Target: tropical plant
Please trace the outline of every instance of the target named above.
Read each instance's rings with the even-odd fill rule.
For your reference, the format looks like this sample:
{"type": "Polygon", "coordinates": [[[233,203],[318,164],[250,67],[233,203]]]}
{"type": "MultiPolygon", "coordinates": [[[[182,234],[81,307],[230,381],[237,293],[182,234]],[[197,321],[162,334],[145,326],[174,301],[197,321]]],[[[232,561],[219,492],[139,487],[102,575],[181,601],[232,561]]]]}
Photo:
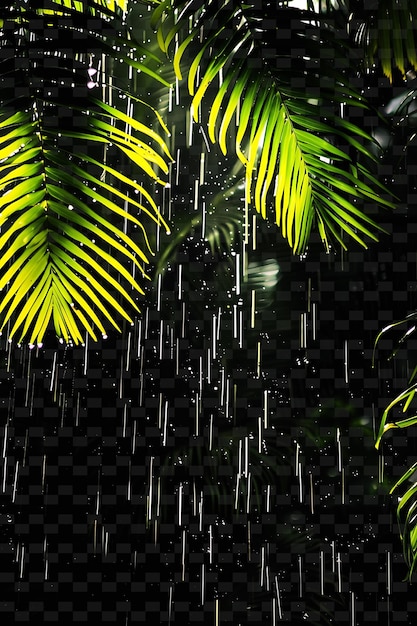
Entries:
{"type": "MultiPolygon", "coordinates": [[[[346,2],[326,3],[326,11],[298,10],[279,2],[276,22],[270,23],[266,4],[152,2],[153,11],[137,12],[136,2],[126,23],[125,2],[49,0],[40,7],[37,2],[13,2],[0,13],[4,57],[1,68],[4,88],[1,100],[2,221],[7,226],[1,241],[3,251],[1,288],[9,287],[1,304],[2,328],[8,325],[8,337],[28,338],[31,344],[41,342],[52,318],[57,336],[66,341],[82,342],[84,330],[95,339],[97,329],[105,335],[105,320],[118,329],[114,313],[131,321],[126,305],[137,311],[137,295],[143,290],[135,277],[135,271],[145,276],[146,246],[153,233],[138,217],[147,216],[168,229],[151,185],[166,184],[160,173],[167,173],[173,146],[166,143],[167,127],[149,95],[151,89],[172,89],[172,80],[163,78],[165,67],[173,68],[179,85],[186,72],[192,115],[189,125],[198,124],[203,134],[207,123],[208,139],[241,163],[244,169],[244,198],[242,212],[247,233],[250,204],[266,219],[271,208],[282,233],[296,254],[305,250],[314,224],[328,248],[332,238],[346,248],[342,231],[365,246],[365,236],[375,239],[379,227],[361,207],[366,201],[384,207],[393,206],[370,166],[379,147],[368,133],[348,120],[350,108],[366,108],[366,99],[350,84],[353,72],[348,45],[343,40],[349,19],[344,21],[342,31],[333,16],[346,13],[346,2]],[[156,40],[168,55],[175,46],[172,63],[163,64],[155,53],[155,42],[139,43],[138,24],[150,19],[157,31],[156,40]],[[276,28],[283,37],[291,34],[296,47],[277,46],[276,28]],[[339,70],[321,53],[325,47],[344,66],[339,70]],[[85,16],[93,17],[94,28],[87,27],[85,16]],[[143,233],[143,246],[136,243],[139,230],[143,233]],[[133,228],[127,231],[121,220],[127,220],[133,228]]],[[[401,65],[397,46],[394,61],[401,65]]],[[[405,47],[410,62],[414,58],[405,47]]]]}
{"type": "Polygon", "coordinates": [[[294,252],[299,253],[305,250],[314,220],[327,247],[330,234],[345,247],[339,229],[346,232],[363,244],[362,234],[376,238],[365,224],[378,228],[350,199],[371,200],[384,206],[392,206],[388,201],[381,198],[364,181],[372,182],[381,192],[381,185],[365,166],[337,146],[350,147],[359,155],[374,158],[366,142],[375,143],[367,133],[347,120],[341,111],[345,106],[364,107],[366,102],[349,84],[345,72],[335,70],[332,63],[320,58],[320,76],[313,71],[323,46],[331,48],[336,56],[348,62],[346,50],[337,40],[337,34],[318,13],[280,6],[278,19],[272,26],[266,5],[243,5],[231,2],[215,3],[176,2],[159,4],[153,18],[161,48],[168,53],[175,44],[173,63],[179,82],[183,77],[183,65],[187,68],[188,91],[192,97],[191,114],[195,123],[207,125],[210,141],[218,143],[224,155],[232,148],[245,167],[245,208],[252,203],[265,219],[271,204],[275,205],[275,220],[294,252]],[[278,47],[275,29],[289,33],[296,43],[285,50],[278,47]],[[297,78],[303,81],[303,89],[296,89],[297,78]],[[210,115],[202,113],[202,103],[210,115]]]}
{"type": "Polygon", "coordinates": [[[134,310],[139,308],[127,289],[143,293],[134,271],[145,277],[147,235],[139,213],[168,228],[159,212],[151,190],[138,183],[132,169],[128,177],[120,167],[112,165],[118,153],[139,172],[144,171],[148,179],[165,186],[157,171],[167,172],[170,155],[162,135],[167,130],[162,123],[160,133],[138,120],[140,108],[154,115],[154,124],[163,122],[155,110],[127,92],[117,79],[111,80],[105,54],[112,50],[112,60],[122,60],[131,70],[146,72],[155,81],[165,82],[151,66],[156,60],[149,58],[145,66],[138,58],[144,51],[121,35],[121,21],[116,19],[115,5],[96,1],[78,2],[52,0],[43,4],[19,2],[2,9],[2,61],[0,66],[2,89],[0,105],[1,207],[0,223],[4,228],[0,241],[0,289],[8,288],[1,302],[2,329],[11,321],[8,337],[29,338],[30,344],[40,343],[52,318],[57,336],[64,341],[83,342],[82,331],[87,331],[95,340],[97,329],[105,336],[104,319],[119,329],[113,313],[132,322],[127,310],[117,301],[117,294],[134,310]],[[122,226],[125,221],[143,233],[143,245],[122,226]]]}
{"type": "MultiPolygon", "coordinates": [[[[404,557],[408,567],[408,572],[406,579],[411,580],[414,571],[417,563],[417,484],[416,480],[417,462],[414,462],[403,474],[390,490],[390,494],[396,492],[401,485],[402,496],[398,496],[397,509],[397,520],[403,545],[404,557]]],[[[383,436],[392,429],[404,429],[417,424],[417,415],[415,415],[415,404],[414,399],[417,392],[417,367],[415,367],[409,377],[408,387],[396,396],[385,409],[382,415],[376,441],[375,447],[379,449],[383,436]]],[[[416,329],[415,321],[417,317],[417,313],[413,312],[404,319],[395,322],[382,329],[375,341],[374,353],[380,339],[387,332],[400,327],[408,326],[407,330],[401,336],[396,347],[389,355],[388,360],[394,358],[404,343],[416,329]]]]}

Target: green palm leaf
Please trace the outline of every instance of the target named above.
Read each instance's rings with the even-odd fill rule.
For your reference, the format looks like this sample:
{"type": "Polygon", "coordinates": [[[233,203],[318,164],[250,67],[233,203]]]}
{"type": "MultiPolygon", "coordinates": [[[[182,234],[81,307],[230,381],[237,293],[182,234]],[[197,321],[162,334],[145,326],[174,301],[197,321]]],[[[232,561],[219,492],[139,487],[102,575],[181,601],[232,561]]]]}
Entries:
{"type": "Polygon", "coordinates": [[[369,67],[378,58],[385,75],[392,81],[395,67],[403,76],[410,67],[417,69],[417,31],[416,27],[417,15],[417,4],[412,0],[380,0],[372,10],[362,8],[358,5],[359,10],[350,11],[349,20],[354,30],[356,42],[363,46],[369,67]]]}
{"type": "MultiPolygon", "coordinates": [[[[6,90],[0,98],[0,286],[3,292],[0,302],[0,330],[10,323],[9,339],[28,340],[31,345],[41,342],[51,322],[60,340],[81,343],[86,332],[96,340],[96,328],[105,336],[108,323],[120,332],[117,317],[133,323],[128,309],[138,311],[137,297],[144,292],[135,275],[147,278],[145,268],[150,250],[146,219],[169,230],[159,211],[152,192],[152,185],[165,185],[164,177],[171,157],[164,139],[166,126],[158,127],[161,117],[147,104],[124,94],[124,110],[92,96],[86,85],[86,69],[81,67],[67,79],[63,71],[63,89],[73,81],[83,96],[65,101],[53,95],[55,80],[41,64],[31,63],[24,49],[18,48],[15,54],[22,55],[24,71],[6,62],[0,66],[0,74],[13,76],[23,95],[16,99],[6,90]],[[43,85],[44,99],[31,82],[43,85]],[[71,124],[61,124],[60,119],[73,119],[71,124]],[[155,112],[153,123],[147,124],[149,115],[155,112]]],[[[10,28],[20,28],[22,14],[28,42],[32,38],[31,23],[35,15],[44,15],[45,32],[33,31],[37,46],[51,48],[50,40],[55,37],[57,76],[61,57],[54,24],[58,23],[58,33],[72,33],[83,29],[79,14],[88,10],[109,16],[109,9],[125,8],[122,0],[105,3],[100,0],[84,2],[58,0],[45,3],[42,9],[7,16],[10,28]]],[[[98,32],[95,40],[118,41],[121,54],[127,47],[116,29],[111,35],[106,21],[106,34],[98,32]]],[[[135,47],[130,43],[124,56],[127,65],[135,47]]],[[[137,70],[137,63],[132,56],[132,68],[137,70]]]]}
{"type": "MultiPolygon", "coordinates": [[[[408,573],[405,580],[411,580],[417,561],[417,483],[413,482],[398,499],[397,508],[397,520],[403,545],[404,558],[408,567],[408,573]]],[[[414,382],[394,398],[384,411],[381,419],[378,433],[376,439],[375,448],[379,448],[383,436],[389,430],[398,428],[403,429],[417,424],[417,417],[414,406],[412,415],[407,415],[417,394],[417,383],[414,382]],[[405,417],[388,420],[392,411],[400,409],[405,417]]],[[[375,341],[372,364],[374,367],[375,349],[382,335],[389,331],[415,319],[417,313],[413,312],[404,319],[390,324],[379,333],[375,341]]],[[[412,466],[408,468],[390,490],[390,495],[407,481],[411,481],[417,467],[417,461],[412,466]]],[[[414,324],[403,334],[398,343],[398,347],[390,354],[389,359],[396,355],[402,343],[413,333],[416,328],[414,324]]],[[[415,379],[416,368],[408,379],[410,383],[415,379]]]]}
{"type": "MultiPolygon", "coordinates": [[[[258,34],[262,29],[262,14],[251,5],[242,5],[226,0],[221,3],[177,2],[159,8],[154,21],[163,50],[168,50],[173,39],[184,33],[173,54],[173,64],[179,81],[189,58],[188,88],[192,98],[191,109],[195,122],[202,122],[206,109],[209,138],[217,142],[225,155],[231,148],[246,168],[246,202],[252,204],[265,219],[272,209],[276,222],[295,253],[300,253],[306,248],[312,227],[315,222],[327,248],[330,233],[345,249],[342,230],[366,247],[364,236],[376,239],[376,231],[383,230],[358,207],[359,203],[370,201],[384,207],[395,206],[381,195],[383,188],[364,166],[355,167],[354,158],[334,144],[336,140],[370,159],[374,159],[365,142],[370,145],[374,142],[367,133],[334,113],[322,114],[323,107],[335,109],[348,101],[350,106],[365,107],[364,99],[346,84],[344,76],[329,68],[329,79],[320,90],[320,97],[315,101],[303,92],[295,90],[291,84],[294,76],[285,70],[279,71],[268,57],[268,47],[264,50],[258,34]],[[173,18],[173,7],[181,12],[181,23],[173,18]]],[[[311,27],[321,16],[307,12],[280,8],[279,15],[286,16],[302,29],[303,20],[311,27]]],[[[320,33],[326,31],[324,21],[320,33]]],[[[329,29],[327,37],[333,37],[329,29]]]]}

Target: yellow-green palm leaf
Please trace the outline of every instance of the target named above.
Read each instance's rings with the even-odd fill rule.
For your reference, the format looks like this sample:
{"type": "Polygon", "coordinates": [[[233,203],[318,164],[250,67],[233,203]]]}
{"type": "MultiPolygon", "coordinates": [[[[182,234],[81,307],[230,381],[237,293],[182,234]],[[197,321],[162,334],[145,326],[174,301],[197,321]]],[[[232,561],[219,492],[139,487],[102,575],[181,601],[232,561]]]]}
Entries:
{"type": "MultiPolygon", "coordinates": [[[[122,35],[108,27],[91,39],[90,32],[86,33],[86,40],[80,39],[80,51],[74,50],[74,70],[58,49],[65,37],[72,39],[83,30],[79,15],[82,6],[93,8],[102,4],[100,0],[83,3],[55,0],[32,12],[28,9],[19,16],[11,11],[7,27],[21,33],[22,23],[28,49],[22,46],[15,50],[19,63],[10,58],[0,64],[0,78],[14,78],[0,96],[0,269],[0,329],[9,328],[9,339],[28,340],[32,345],[41,343],[51,323],[61,341],[81,343],[87,333],[97,340],[97,333],[106,334],[109,325],[120,331],[120,319],[132,323],[132,313],[138,310],[138,297],[143,293],[142,280],[147,278],[145,267],[151,250],[147,231],[149,227],[169,229],[154,200],[153,187],[164,185],[171,157],[165,141],[166,129],[151,106],[132,97],[118,85],[116,90],[106,83],[106,76],[97,77],[109,98],[108,102],[99,97],[103,90],[87,86],[89,65],[84,64],[92,41],[106,47],[118,41],[118,55],[136,72],[140,63],[133,55],[134,45],[125,45],[122,35]],[[33,50],[45,48],[42,62],[32,60],[33,50]],[[44,16],[44,29],[39,29],[38,15],[44,16]]],[[[124,2],[103,3],[105,16],[114,7],[124,8],[124,2]]]]}
{"type": "MultiPolygon", "coordinates": [[[[394,207],[381,193],[384,188],[364,165],[356,162],[359,157],[373,158],[369,146],[374,142],[367,133],[337,114],[328,111],[338,109],[348,102],[352,106],[365,107],[362,97],[350,89],[344,77],[331,69],[326,77],[325,60],[318,57],[322,66],[317,81],[320,86],[310,95],[308,86],[303,90],[292,87],[293,76],[284,63],[281,71],[278,62],[262,39],[262,16],[254,5],[242,5],[226,0],[221,3],[178,2],[164,3],[157,9],[154,20],[162,50],[172,51],[174,66],[178,79],[186,78],[192,101],[191,108],[194,122],[207,124],[210,140],[218,142],[223,154],[233,151],[246,168],[246,203],[253,205],[265,219],[272,210],[276,222],[295,253],[301,253],[306,247],[314,223],[328,248],[329,235],[345,247],[342,236],[343,231],[366,247],[364,236],[376,240],[379,227],[362,209],[361,204],[368,202],[386,207],[394,207]],[[337,146],[337,141],[344,145],[343,149],[337,146]]],[[[279,16],[288,14],[289,23],[313,22],[317,17],[307,12],[280,8],[279,16]]]]}
{"type": "Polygon", "coordinates": [[[351,13],[349,17],[355,32],[355,39],[364,49],[369,66],[378,58],[384,73],[392,82],[394,67],[404,76],[407,71],[412,68],[417,71],[417,3],[413,0],[379,0],[375,7],[368,9],[364,5],[363,14],[351,13]]]}

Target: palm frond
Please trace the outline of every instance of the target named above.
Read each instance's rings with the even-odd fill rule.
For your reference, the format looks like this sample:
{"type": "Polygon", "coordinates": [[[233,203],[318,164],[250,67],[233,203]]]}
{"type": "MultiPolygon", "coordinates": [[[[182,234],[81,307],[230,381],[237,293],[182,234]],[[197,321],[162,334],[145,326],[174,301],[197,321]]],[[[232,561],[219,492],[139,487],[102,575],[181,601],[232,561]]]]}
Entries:
{"type": "MultiPolygon", "coordinates": [[[[4,291],[0,302],[1,330],[10,323],[9,339],[28,337],[30,345],[41,343],[49,324],[53,322],[56,334],[63,341],[81,343],[85,331],[95,339],[97,330],[105,335],[108,322],[119,331],[117,316],[132,323],[128,310],[138,310],[137,296],[143,293],[140,277],[146,279],[145,266],[152,251],[143,218],[169,230],[153,197],[152,185],[166,185],[162,177],[167,173],[170,154],[164,139],[165,129],[158,133],[158,116],[154,115],[154,123],[147,125],[137,120],[140,111],[145,119],[154,109],[124,93],[124,111],[93,95],[87,84],[86,64],[81,64],[83,51],[73,72],[69,66],[70,80],[60,64],[63,58],[58,51],[53,61],[44,64],[31,61],[30,46],[41,48],[43,43],[54,37],[55,48],[59,50],[59,40],[48,15],[44,34],[34,33],[30,28],[33,14],[25,13],[28,46],[16,48],[24,62],[13,67],[7,62],[0,64],[0,78],[4,82],[13,76],[12,87],[21,91],[20,97],[11,98],[8,90],[4,89],[0,104],[0,289],[4,291]],[[65,92],[71,87],[80,94],[65,101],[65,92]],[[60,78],[51,79],[45,67],[60,78]]],[[[71,15],[59,16],[59,32],[78,32],[71,15]]],[[[19,24],[12,15],[8,28],[18,37],[19,24]]],[[[77,3],[63,2],[66,11],[79,9],[77,3]]],[[[5,36],[2,45],[11,45],[5,36]]],[[[117,41],[117,31],[111,38],[117,41]]]]}
{"type": "MultiPolygon", "coordinates": [[[[205,109],[210,111],[207,120],[209,136],[212,142],[218,142],[223,153],[233,150],[246,169],[246,204],[252,204],[263,217],[272,209],[277,223],[295,254],[305,250],[314,222],[328,248],[329,233],[345,248],[341,233],[345,232],[365,247],[364,235],[376,241],[376,232],[382,229],[359,208],[358,204],[368,201],[386,207],[395,206],[381,195],[383,187],[364,165],[355,162],[359,156],[375,160],[367,144],[372,145],[373,140],[367,133],[334,112],[344,105],[366,107],[364,99],[350,88],[342,74],[329,67],[320,71],[321,81],[316,99],[317,83],[315,91],[307,85],[304,92],[293,87],[296,78],[288,65],[289,59],[282,53],[282,67],[278,67],[280,57],[270,50],[271,43],[262,39],[267,31],[262,29],[263,15],[252,6],[241,6],[226,0],[222,3],[178,2],[158,7],[155,21],[162,50],[169,50],[171,42],[176,41],[173,62],[178,80],[183,78],[182,67],[189,63],[187,82],[192,101],[191,108],[195,122],[203,123],[205,109]],[[347,151],[336,146],[337,139],[356,155],[352,158],[347,151]],[[188,26],[181,42],[181,27],[184,23],[188,26]],[[180,15],[173,22],[172,7],[180,15]]],[[[319,15],[292,9],[279,9],[280,20],[292,25],[293,37],[295,25],[302,33],[306,23],[312,28],[319,15]]],[[[303,69],[304,82],[309,79],[304,58],[294,62],[303,69]]],[[[335,35],[329,30],[327,35],[336,47],[335,35]]],[[[310,78],[317,74],[313,63],[310,69],[310,78]]],[[[326,64],[317,51],[319,64],[326,64]]],[[[321,40],[326,29],[321,28],[321,40]]],[[[300,47],[304,41],[300,35],[300,47]]]]}
{"type": "Polygon", "coordinates": [[[358,4],[360,10],[351,12],[350,16],[351,28],[356,42],[364,48],[366,58],[369,66],[378,58],[383,71],[392,83],[394,69],[398,70],[404,76],[409,68],[417,69],[417,31],[416,27],[417,13],[417,4],[412,0],[381,0],[376,4],[376,8],[367,8],[363,5],[358,4]]]}
{"type": "MultiPolygon", "coordinates": [[[[404,558],[408,567],[408,572],[405,580],[411,580],[414,571],[417,563],[417,483],[414,481],[411,487],[407,488],[402,496],[398,497],[397,510],[397,520],[403,547],[404,558]]],[[[417,392],[417,383],[415,382],[394,398],[384,411],[381,419],[378,433],[376,439],[375,448],[379,448],[383,437],[388,430],[408,428],[417,424],[417,418],[415,406],[415,399],[417,392]],[[396,410],[398,415],[399,408],[404,417],[389,418],[391,413],[396,410]],[[414,413],[409,416],[409,411],[414,413]],[[410,411],[410,407],[414,408],[410,411]]],[[[377,344],[383,334],[408,322],[417,316],[414,311],[404,319],[388,325],[377,336],[374,347],[373,364],[377,344]]],[[[390,490],[391,494],[407,481],[411,481],[416,472],[417,461],[411,467],[407,469],[390,490]]],[[[398,352],[399,348],[416,328],[415,323],[402,335],[395,350],[391,352],[390,359],[398,352]]],[[[409,384],[415,379],[416,367],[409,378],[409,384]]]]}

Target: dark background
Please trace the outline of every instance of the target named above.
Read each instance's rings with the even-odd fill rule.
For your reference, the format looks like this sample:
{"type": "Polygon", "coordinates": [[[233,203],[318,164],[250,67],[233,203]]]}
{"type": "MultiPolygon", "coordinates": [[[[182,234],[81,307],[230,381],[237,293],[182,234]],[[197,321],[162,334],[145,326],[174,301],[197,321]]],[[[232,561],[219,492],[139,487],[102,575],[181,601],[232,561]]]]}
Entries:
{"type": "MultiPolygon", "coordinates": [[[[416,309],[416,156],[412,145],[403,158],[402,147],[409,128],[393,136],[391,148],[381,161],[379,175],[401,200],[395,212],[378,212],[370,205],[365,210],[389,231],[365,251],[351,243],[346,254],[337,247],[327,255],[314,235],[305,258],[292,257],[274,225],[259,222],[259,245],[249,258],[258,266],[273,259],[279,264],[279,282],[265,296],[260,289],[255,328],[251,328],[250,285],[236,293],[234,269],[224,254],[212,252],[197,229],[184,240],[158,288],[157,281],[150,286],[135,325],[87,347],[65,347],[50,333],[41,349],[30,350],[1,339],[0,383],[1,425],[0,593],[1,622],[82,623],[93,620],[122,625],[153,622],[163,624],[316,624],[413,623],[417,608],[412,585],[403,581],[406,573],[395,517],[395,497],[388,496],[389,487],[416,458],[415,428],[387,436],[379,454],[374,447],[380,416],[391,399],[403,388],[415,364],[416,344],[412,334],[394,361],[386,360],[400,335],[394,332],[381,342],[376,367],[372,368],[372,349],[379,330],[416,309]],[[252,488],[247,508],[247,477],[241,477],[236,508],[234,489],[247,437],[252,488]],[[242,311],[243,336],[241,348],[233,330],[233,311],[242,311]],[[212,338],[213,319],[221,310],[221,323],[215,359],[212,338]],[[261,453],[257,452],[259,418],[266,419],[261,453]],[[307,319],[306,348],[300,345],[300,316],[307,319]],[[178,297],[179,265],[183,266],[183,291],[178,297]],[[152,469],[151,521],[149,517],[150,465],[152,469]],[[214,442],[209,446],[211,423],[214,442]]],[[[179,184],[172,194],[173,218],[192,213],[193,182],[201,150],[193,147],[181,161],[179,184]]],[[[376,74],[368,95],[378,108],[406,88],[399,79],[393,86],[376,74]]],[[[368,124],[374,129],[380,122],[373,117],[368,124]]],[[[220,172],[211,170],[213,181],[220,172]]]]}

